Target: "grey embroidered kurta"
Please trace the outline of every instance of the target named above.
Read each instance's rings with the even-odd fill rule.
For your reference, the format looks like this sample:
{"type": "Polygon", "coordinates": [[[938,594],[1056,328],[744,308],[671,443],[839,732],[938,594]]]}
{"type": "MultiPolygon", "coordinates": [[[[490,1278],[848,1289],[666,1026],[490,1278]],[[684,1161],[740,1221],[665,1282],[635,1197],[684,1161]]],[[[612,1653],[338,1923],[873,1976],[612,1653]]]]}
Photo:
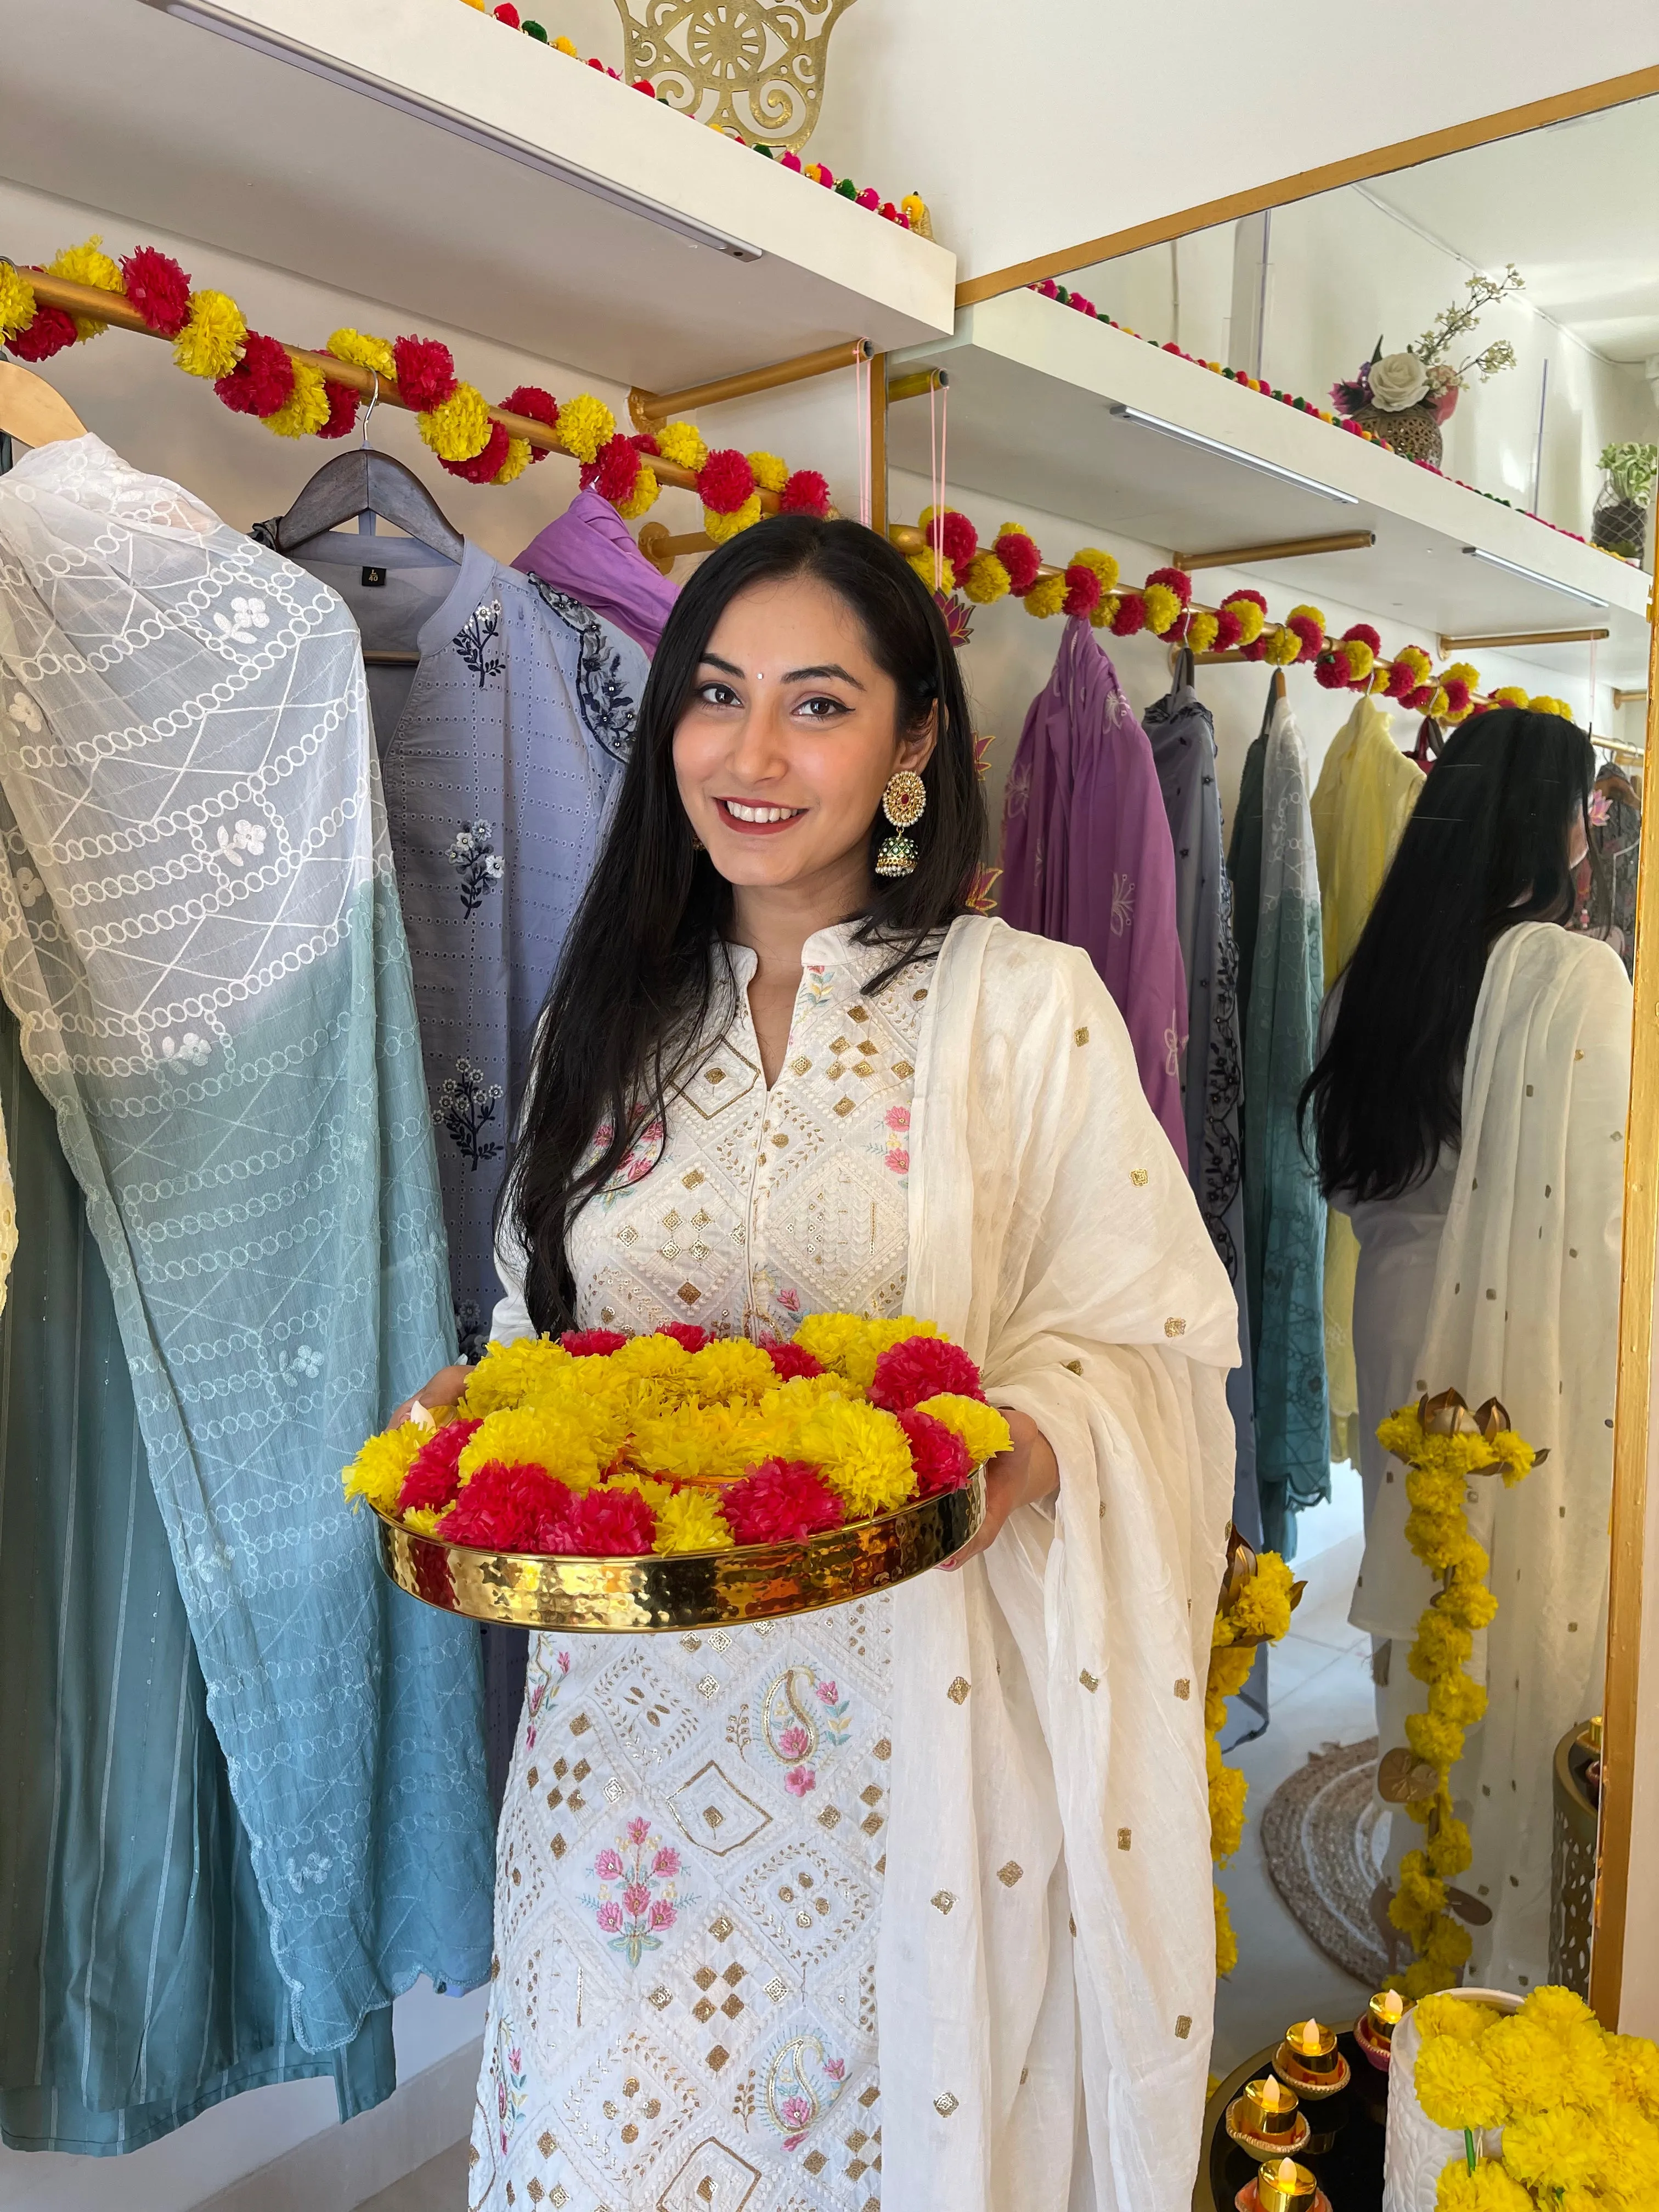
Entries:
{"type": "Polygon", "coordinates": [[[536,1018],[592,867],[605,799],[629,745],[647,658],[635,641],[573,599],[506,567],[469,542],[458,571],[402,540],[331,535],[304,548],[304,564],[340,592],[360,624],[366,652],[414,646],[421,659],[413,671],[370,666],[370,683],[391,838],[412,964],[424,1064],[436,1136],[459,1344],[465,1359],[483,1352],[496,1291],[492,1224],[513,1114],[523,1087],[536,1018]]]}
{"type": "Polygon", "coordinates": [[[1228,1376],[1228,1400],[1238,1437],[1233,1520],[1253,1546],[1261,1542],[1261,1509],[1257,1486],[1244,1251],[1241,1109],[1243,1071],[1237,1000],[1237,954],[1232,934],[1231,888],[1224,866],[1213,720],[1183,670],[1167,696],[1152,705],[1144,719],[1172,833],[1176,872],[1176,917],[1188,986],[1188,1040],[1183,1090],[1189,1180],[1209,1232],[1232,1282],[1240,1308],[1241,1365],[1228,1376]]]}

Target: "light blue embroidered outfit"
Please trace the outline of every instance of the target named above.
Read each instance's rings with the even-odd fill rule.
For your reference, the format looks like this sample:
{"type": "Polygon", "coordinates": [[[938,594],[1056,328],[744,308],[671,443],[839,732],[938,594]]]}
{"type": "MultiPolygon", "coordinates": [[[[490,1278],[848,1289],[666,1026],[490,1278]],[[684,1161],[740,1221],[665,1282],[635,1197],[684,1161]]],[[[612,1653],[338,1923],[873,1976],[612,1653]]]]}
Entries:
{"type": "Polygon", "coordinates": [[[0,988],[20,1024],[27,1069],[51,1104],[109,1278],[149,1471],[298,2043],[313,2054],[338,2050],[419,1973],[465,1986],[488,1972],[490,1844],[475,1638],[393,1592],[375,1565],[373,1531],[344,1509],[338,1469],[394,1401],[451,1354],[453,1340],[430,1127],[355,629],[340,601],[283,559],[231,530],[177,486],[131,470],[94,437],[37,450],[0,484],[0,988]]]}

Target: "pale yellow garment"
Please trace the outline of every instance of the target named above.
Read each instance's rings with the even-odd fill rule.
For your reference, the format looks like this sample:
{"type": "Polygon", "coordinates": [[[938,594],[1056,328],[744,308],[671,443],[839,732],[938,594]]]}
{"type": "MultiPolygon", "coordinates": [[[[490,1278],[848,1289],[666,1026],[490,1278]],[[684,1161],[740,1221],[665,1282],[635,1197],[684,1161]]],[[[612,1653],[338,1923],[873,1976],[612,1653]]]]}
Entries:
{"type": "MultiPolygon", "coordinates": [[[[1351,959],[1425,779],[1421,771],[1395,740],[1390,717],[1374,697],[1361,698],[1327,754],[1310,804],[1321,892],[1324,987],[1328,991],[1351,959]]],[[[1352,1330],[1358,1243],[1347,1217],[1333,1210],[1328,1218],[1325,1255],[1324,1325],[1333,1459],[1358,1459],[1358,1390],[1352,1330]]]]}

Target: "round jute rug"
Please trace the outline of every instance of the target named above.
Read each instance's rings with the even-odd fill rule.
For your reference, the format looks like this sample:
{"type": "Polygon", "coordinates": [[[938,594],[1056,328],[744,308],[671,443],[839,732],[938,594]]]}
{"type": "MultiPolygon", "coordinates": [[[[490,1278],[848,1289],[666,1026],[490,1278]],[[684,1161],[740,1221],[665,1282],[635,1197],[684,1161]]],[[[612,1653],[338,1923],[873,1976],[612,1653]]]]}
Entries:
{"type": "Polygon", "coordinates": [[[1389,1829],[1373,1787],[1379,1747],[1375,1737],[1347,1746],[1328,1745],[1278,1788],[1261,1819],[1261,1840],[1272,1880],[1293,1917],[1322,1954],[1370,1989],[1379,1988],[1389,1970],[1389,1931],[1379,1923],[1377,1897],[1389,1829]]]}

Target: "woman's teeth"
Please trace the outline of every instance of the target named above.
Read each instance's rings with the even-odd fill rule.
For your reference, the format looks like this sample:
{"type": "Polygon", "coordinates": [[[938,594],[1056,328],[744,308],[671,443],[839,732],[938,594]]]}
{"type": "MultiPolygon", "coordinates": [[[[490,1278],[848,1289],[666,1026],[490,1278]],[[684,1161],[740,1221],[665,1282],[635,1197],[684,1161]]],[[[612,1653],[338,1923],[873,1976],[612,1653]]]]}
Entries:
{"type": "Polygon", "coordinates": [[[740,821],[759,823],[770,823],[792,819],[805,810],[771,806],[750,806],[730,799],[722,802],[727,811],[740,821]]]}

